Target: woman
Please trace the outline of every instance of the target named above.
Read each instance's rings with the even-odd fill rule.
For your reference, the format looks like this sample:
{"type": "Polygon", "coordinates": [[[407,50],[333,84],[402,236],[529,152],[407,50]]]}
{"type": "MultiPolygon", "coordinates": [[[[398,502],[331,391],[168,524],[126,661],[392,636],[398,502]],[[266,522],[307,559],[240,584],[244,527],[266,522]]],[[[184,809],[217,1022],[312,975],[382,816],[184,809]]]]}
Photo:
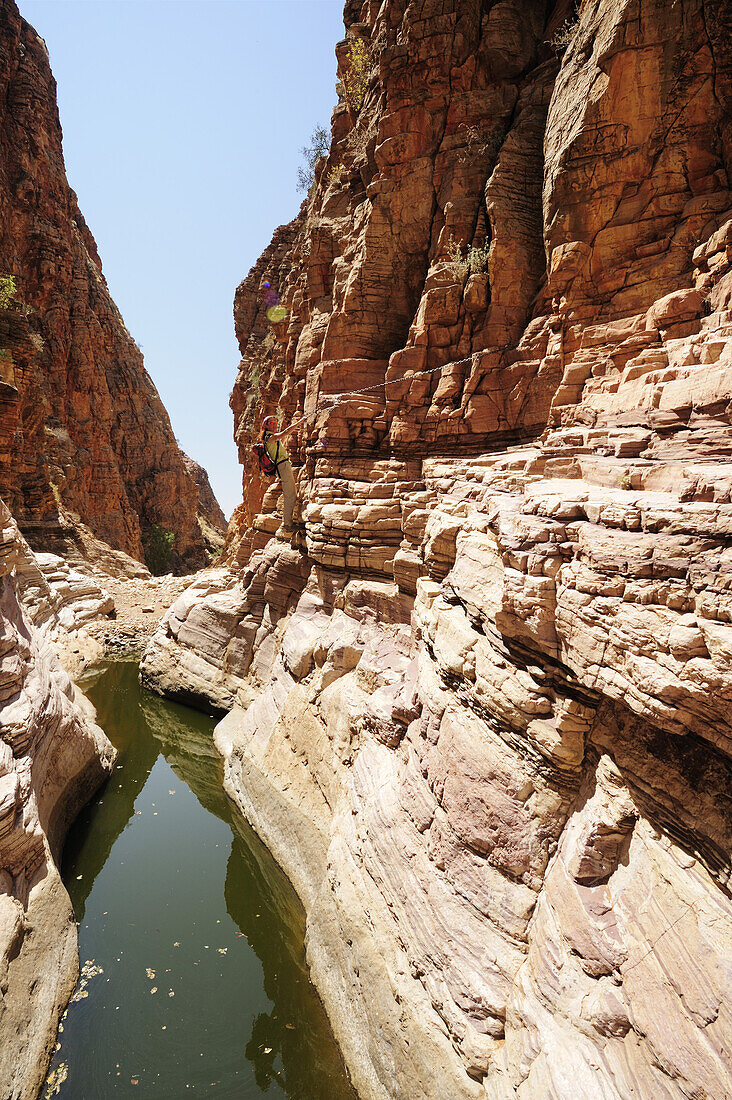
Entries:
{"type": "Polygon", "coordinates": [[[306,417],[300,419],[281,431],[276,432],[277,422],[275,416],[266,416],[262,423],[263,434],[262,438],[266,451],[273,463],[282,485],[283,497],[283,524],[285,533],[291,533],[294,529],[292,517],[296,498],[296,488],[293,470],[286,451],[281,441],[293,432],[305,421],[306,417]]]}

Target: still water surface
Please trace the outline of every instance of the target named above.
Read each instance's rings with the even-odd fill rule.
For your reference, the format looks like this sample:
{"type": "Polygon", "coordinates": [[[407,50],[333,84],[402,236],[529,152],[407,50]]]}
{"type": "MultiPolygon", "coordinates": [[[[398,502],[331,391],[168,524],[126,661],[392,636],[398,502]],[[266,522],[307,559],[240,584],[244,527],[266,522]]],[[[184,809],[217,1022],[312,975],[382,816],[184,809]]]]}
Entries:
{"type": "Polygon", "coordinates": [[[109,781],[69,831],[61,869],[79,924],[80,959],[91,975],[69,1007],[45,1095],[57,1094],[65,1100],[101,1100],[111,1095],[174,1100],[188,1096],[316,1100],[355,1100],[321,1004],[309,980],[304,961],[304,917],[292,887],[251,830],[231,813],[221,786],[221,766],[212,746],[213,719],[140,690],[135,662],[109,664],[84,688],[98,710],[98,720],[121,755],[109,781]]]}

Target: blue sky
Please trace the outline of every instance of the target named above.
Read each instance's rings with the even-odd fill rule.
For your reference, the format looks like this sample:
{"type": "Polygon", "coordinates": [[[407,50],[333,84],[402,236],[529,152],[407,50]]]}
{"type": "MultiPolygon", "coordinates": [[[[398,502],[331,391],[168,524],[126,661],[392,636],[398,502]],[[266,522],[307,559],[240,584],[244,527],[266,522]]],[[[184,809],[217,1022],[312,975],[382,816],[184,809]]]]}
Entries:
{"type": "Polygon", "coordinates": [[[296,216],[302,197],[296,189],[300,150],[317,124],[328,128],[335,97],[335,43],[343,37],[342,0],[17,0],[22,14],[46,41],[56,81],[68,178],[97,242],[108,284],[164,401],[182,449],[207,468],[215,493],[228,516],[241,499],[241,475],[233,442],[233,420],[227,403],[240,357],[234,336],[232,309],[234,290],[271,238],[274,228],[296,216]]]}

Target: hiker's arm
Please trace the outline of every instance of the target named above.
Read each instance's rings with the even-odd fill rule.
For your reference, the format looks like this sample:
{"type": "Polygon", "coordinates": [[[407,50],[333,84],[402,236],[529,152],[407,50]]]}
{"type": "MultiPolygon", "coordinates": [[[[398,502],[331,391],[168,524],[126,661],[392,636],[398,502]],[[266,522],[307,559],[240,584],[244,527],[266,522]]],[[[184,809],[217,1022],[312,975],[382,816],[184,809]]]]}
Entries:
{"type": "Polygon", "coordinates": [[[307,418],[307,416],[303,416],[298,420],[294,422],[288,427],[277,433],[271,433],[270,438],[276,439],[284,439],[298,428],[307,418]]]}

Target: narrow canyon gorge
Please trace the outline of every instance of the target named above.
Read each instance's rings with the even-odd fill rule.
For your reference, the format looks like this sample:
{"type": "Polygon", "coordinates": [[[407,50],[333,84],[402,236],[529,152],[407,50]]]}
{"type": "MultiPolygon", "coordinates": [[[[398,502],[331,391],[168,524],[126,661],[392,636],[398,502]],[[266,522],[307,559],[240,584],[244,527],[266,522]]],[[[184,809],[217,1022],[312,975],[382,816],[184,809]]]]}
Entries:
{"type": "Polygon", "coordinates": [[[115,753],[73,677],[115,646],[145,643],[139,673],[146,689],[219,717],[213,735],[232,812],[250,824],[289,878],[303,906],[307,965],[360,1100],[721,1100],[730,1096],[732,658],[732,4],[710,0],[346,0],[330,139],[297,218],[281,228],[235,293],[234,318],[241,359],[231,399],[244,493],[222,543],[224,520],[203,470],[179,451],[163,406],[106,288],[96,248],[65,179],[53,80],[44,45],[10,0],[0,0],[0,270],[15,278],[0,310],[0,496],[0,886],[0,1097],[36,1097],[78,969],[73,911],[56,868],[67,826],[113,766],[115,753]],[[267,415],[298,427],[286,442],[298,485],[294,533],[285,531],[280,480],[261,475],[253,450],[267,415]],[[143,564],[146,531],[173,532],[172,576],[152,578],[143,564]]]}

